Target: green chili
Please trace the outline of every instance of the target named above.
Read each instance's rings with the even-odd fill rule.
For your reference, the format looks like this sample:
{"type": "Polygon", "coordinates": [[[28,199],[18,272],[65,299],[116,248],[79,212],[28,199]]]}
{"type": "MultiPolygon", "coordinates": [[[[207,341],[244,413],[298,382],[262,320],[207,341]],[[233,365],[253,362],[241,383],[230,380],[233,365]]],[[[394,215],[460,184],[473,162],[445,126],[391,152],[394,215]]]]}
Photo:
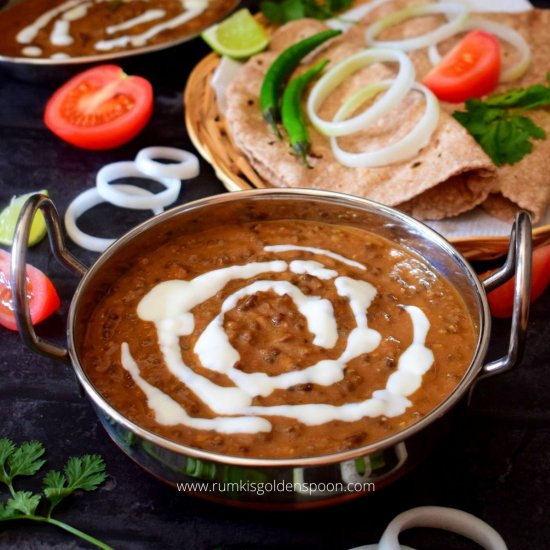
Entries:
{"type": "Polygon", "coordinates": [[[281,116],[283,125],[288,135],[292,149],[300,156],[306,166],[311,168],[307,160],[307,156],[310,146],[309,134],[302,106],[302,97],[304,90],[313,79],[320,74],[329,61],[323,60],[307,71],[291,80],[284,91],[281,103],[281,116]]]}
{"type": "Polygon", "coordinates": [[[340,34],[341,30],[326,30],[311,36],[291,46],[283,51],[270,66],[263,80],[260,95],[260,104],[264,118],[271,126],[275,134],[280,138],[281,136],[276,124],[279,119],[279,100],[282,88],[287,79],[304,57],[325,41],[340,34]]]}

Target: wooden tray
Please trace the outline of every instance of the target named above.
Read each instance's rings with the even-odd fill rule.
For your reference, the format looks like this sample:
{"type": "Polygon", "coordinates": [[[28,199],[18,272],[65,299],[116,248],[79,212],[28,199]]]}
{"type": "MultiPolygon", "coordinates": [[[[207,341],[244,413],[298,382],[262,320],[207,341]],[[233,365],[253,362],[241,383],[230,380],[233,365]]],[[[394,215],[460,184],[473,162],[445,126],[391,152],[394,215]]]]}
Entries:
{"type": "MultiPolygon", "coordinates": [[[[188,133],[197,150],[213,167],[217,176],[229,191],[234,191],[255,188],[271,187],[272,186],[258,175],[245,156],[241,154],[232,141],[226,126],[226,122],[217,105],[214,91],[211,85],[212,76],[221,58],[217,54],[213,53],[205,57],[194,69],[188,79],[184,93],[185,119],[188,133]]],[[[473,236],[450,239],[454,246],[466,257],[471,260],[488,260],[500,257],[506,253],[508,246],[508,236],[473,236]]],[[[550,224],[533,229],[533,242],[535,246],[550,243],[550,224]]]]}

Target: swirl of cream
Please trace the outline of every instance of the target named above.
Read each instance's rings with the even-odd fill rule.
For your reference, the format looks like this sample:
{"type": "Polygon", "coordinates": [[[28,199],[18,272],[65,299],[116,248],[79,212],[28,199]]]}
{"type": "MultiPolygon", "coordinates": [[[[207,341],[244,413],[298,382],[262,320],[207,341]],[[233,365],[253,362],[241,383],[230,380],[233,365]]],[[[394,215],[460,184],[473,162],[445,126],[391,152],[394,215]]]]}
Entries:
{"type": "MultiPolygon", "coordinates": [[[[204,273],[189,281],[174,280],[158,283],[138,304],[138,314],[141,319],[155,323],[161,352],[168,370],[198,396],[218,416],[210,419],[191,418],[179,403],[142,378],[127,344],[122,347],[122,364],[145,394],[158,423],[169,425],[182,424],[199,429],[210,429],[225,433],[255,433],[272,429],[266,417],[276,415],[295,419],[307,425],[316,425],[336,420],[350,422],[365,417],[401,415],[412,403],[406,398],[420,387],[423,375],[433,364],[433,354],[424,344],[430,326],[426,315],[417,306],[403,306],[410,319],[413,330],[413,341],[400,357],[396,371],[389,377],[385,388],[373,391],[372,396],[362,401],[337,406],[323,403],[300,405],[254,406],[251,401],[257,396],[267,396],[277,389],[286,389],[297,384],[310,383],[328,386],[343,379],[347,363],[353,359],[377,349],[382,335],[368,327],[367,318],[368,309],[377,293],[375,287],[366,281],[338,275],[336,270],[327,268],[318,261],[302,259],[289,262],[279,260],[235,265],[204,273]],[[242,287],[224,300],[219,313],[210,322],[196,341],[194,351],[204,368],[227,375],[235,386],[219,386],[206,377],[194,372],[182,359],[179,340],[181,336],[190,335],[195,327],[193,308],[217,294],[228,282],[285,271],[297,274],[305,273],[333,283],[338,294],[347,300],[356,324],[348,335],[345,349],[336,360],[325,359],[296,371],[270,376],[262,372],[246,373],[236,367],[240,357],[224,330],[224,315],[238,305],[243,298],[263,292],[289,296],[305,319],[313,337],[313,344],[329,349],[337,345],[338,329],[331,302],[323,298],[303,294],[297,286],[286,280],[257,280],[242,287]]],[[[327,257],[361,270],[367,269],[364,265],[328,250],[284,244],[265,247],[266,252],[281,253],[295,251],[327,257]]]]}

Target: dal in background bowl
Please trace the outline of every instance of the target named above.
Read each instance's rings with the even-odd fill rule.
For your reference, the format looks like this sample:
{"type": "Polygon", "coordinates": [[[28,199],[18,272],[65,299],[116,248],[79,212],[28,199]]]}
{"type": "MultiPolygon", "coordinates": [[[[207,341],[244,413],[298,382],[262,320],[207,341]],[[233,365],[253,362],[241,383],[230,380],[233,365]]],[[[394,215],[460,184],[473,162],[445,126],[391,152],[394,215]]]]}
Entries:
{"type": "MultiPolygon", "coordinates": [[[[156,35],[142,44],[134,46],[122,46],[107,50],[98,50],[91,53],[62,56],[77,44],[88,44],[99,39],[94,33],[94,28],[89,33],[79,31],[73,44],[56,46],[56,57],[33,57],[22,54],[22,49],[26,46],[33,46],[36,39],[29,44],[18,44],[15,39],[17,32],[37,19],[37,14],[68,3],[60,1],[54,7],[50,0],[8,0],[0,4],[0,67],[16,77],[26,80],[59,80],[67,78],[78,72],[96,64],[117,62],[118,60],[151,54],[182,44],[196,37],[206,28],[224,18],[240,4],[239,0],[209,0],[209,5],[206,10],[178,26],[156,35]]],[[[38,36],[43,40],[45,36],[50,34],[56,23],[69,24],[68,36],[71,36],[71,27],[83,24],[87,17],[76,17],[71,21],[63,21],[63,14],[79,9],[83,1],[52,17],[50,21],[44,25],[38,36]]],[[[126,6],[119,0],[103,1],[97,5],[106,11],[107,17],[116,15],[120,5],[126,6]]],[[[143,23],[137,28],[143,33],[164,20],[160,17],[143,23]]],[[[110,39],[132,34],[131,30],[122,29],[105,36],[110,39]]],[[[147,11],[158,11],[159,6],[153,1],[146,5],[147,11]]],[[[122,27],[125,23],[118,18],[116,24],[122,27]]],[[[91,21],[95,28],[98,22],[91,21]]]]}

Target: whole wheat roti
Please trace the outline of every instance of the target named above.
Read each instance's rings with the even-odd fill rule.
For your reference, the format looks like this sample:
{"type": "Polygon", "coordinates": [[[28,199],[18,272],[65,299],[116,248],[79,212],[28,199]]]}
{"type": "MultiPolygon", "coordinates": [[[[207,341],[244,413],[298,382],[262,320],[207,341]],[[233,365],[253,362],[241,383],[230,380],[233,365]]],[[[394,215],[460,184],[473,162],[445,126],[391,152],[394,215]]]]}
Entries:
{"type": "MultiPolygon", "coordinates": [[[[271,49],[250,59],[241,69],[227,91],[227,107],[225,114],[232,139],[263,179],[272,185],[329,189],[355,194],[393,206],[402,205],[420,218],[440,219],[464,212],[483,202],[492,190],[486,179],[494,168],[490,160],[464,128],[443,110],[439,123],[430,143],[413,159],[383,167],[358,169],[345,167],[334,159],[328,139],[310,127],[312,147],[310,159],[313,169],[308,169],[291,151],[287,141],[277,139],[263,119],[258,101],[262,80],[268,68],[280,51],[292,43],[325,28],[319,21],[301,20],[286,24],[273,34],[271,49]]],[[[397,109],[366,130],[341,139],[341,146],[346,149],[360,151],[377,149],[394,141],[409,131],[423,112],[424,102],[421,93],[411,92],[397,109]]],[[[331,118],[345,97],[370,82],[394,76],[395,68],[380,64],[375,64],[358,72],[348,79],[327,98],[320,111],[322,118],[331,118]]],[[[331,65],[364,48],[344,35],[332,40],[311,55],[299,68],[298,72],[305,70],[320,59],[329,59],[331,65]]]]}
{"type": "MultiPolygon", "coordinates": [[[[516,164],[497,167],[491,176],[481,178],[475,173],[466,175],[468,188],[477,189],[482,183],[490,187],[491,192],[482,205],[492,215],[501,219],[511,219],[519,207],[530,212],[535,223],[541,219],[550,203],[550,175],[547,164],[550,157],[550,139],[534,141],[533,151],[516,164]]],[[[533,9],[525,12],[509,14],[499,13],[491,13],[475,14],[475,17],[496,21],[513,28],[523,35],[531,47],[532,59],[529,68],[523,77],[511,83],[502,84],[494,91],[502,92],[512,88],[522,88],[533,84],[546,82],[546,74],[550,69],[550,10],[533,9]]],[[[348,32],[348,39],[357,44],[364,44],[364,32],[367,26],[376,19],[386,14],[409,5],[427,3],[416,0],[391,0],[368,13],[361,23],[348,32]]],[[[400,38],[421,34],[430,30],[441,24],[444,20],[443,16],[436,15],[412,19],[381,35],[382,39],[400,38]]],[[[417,79],[421,80],[431,68],[426,48],[409,54],[417,70],[417,79]]],[[[529,112],[529,116],[550,135],[550,113],[546,110],[540,109],[529,112]]],[[[503,58],[506,65],[515,63],[517,53],[512,49],[505,49],[503,58]]],[[[450,113],[465,109],[463,104],[442,103],[442,109],[450,113]]],[[[450,49],[459,38],[453,38],[439,45],[443,54],[450,49]]]]}

